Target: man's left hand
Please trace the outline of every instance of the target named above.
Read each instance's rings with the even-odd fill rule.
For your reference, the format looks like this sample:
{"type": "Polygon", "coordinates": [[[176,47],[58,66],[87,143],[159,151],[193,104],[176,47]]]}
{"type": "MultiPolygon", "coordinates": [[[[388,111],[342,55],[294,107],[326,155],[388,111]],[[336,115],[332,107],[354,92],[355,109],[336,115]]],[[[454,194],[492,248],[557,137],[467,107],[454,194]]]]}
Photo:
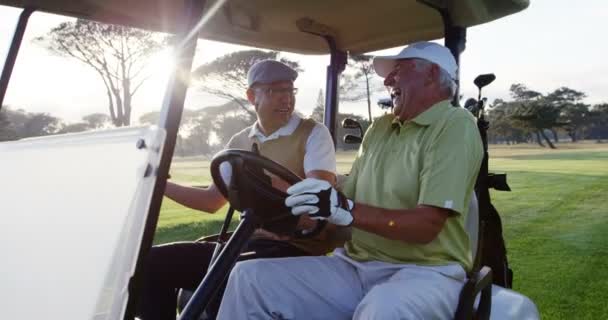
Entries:
{"type": "Polygon", "coordinates": [[[354,206],[354,202],[348,199],[340,192],[335,189],[326,181],[313,178],[308,178],[293,185],[286,191],[290,196],[286,198],[285,202],[286,206],[291,207],[291,211],[293,215],[297,215],[308,214],[312,219],[321,220],[326,220],[336,225],[345,226],[352,224],[353,218],[351,211],[354,206]]]}

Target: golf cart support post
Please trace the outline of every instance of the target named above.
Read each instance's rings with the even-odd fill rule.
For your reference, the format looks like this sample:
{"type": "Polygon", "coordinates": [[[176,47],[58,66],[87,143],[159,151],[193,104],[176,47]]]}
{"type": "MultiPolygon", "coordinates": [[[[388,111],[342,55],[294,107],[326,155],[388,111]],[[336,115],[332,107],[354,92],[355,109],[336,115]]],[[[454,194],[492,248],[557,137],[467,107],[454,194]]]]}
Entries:
{"type": "Polygon", "coordinates": [[[183,22],[178,38],[183,45],[177,52],[176,59],[177,63],[170,76],[164,97],[159,123],[159,127],[165,128],[167,136],[167,142],[164,147],[157,173],[157,177],[153,193],[152,201],[145,227],[141,246],[137,260],[135,272],[129,284],[129,297],[124,319],[134,319],[141,286],[145,258],[153,243],[154,237],[172,158],[182,115],[185,98],[189,83],[184,79],[183,74],[190,74],[192,63],[196,49],[197,37],[186,38],[201,19],[206,0],[201,1],[188,1],[183,13],[183,22]]]}
{"type": "Polygon", "coordinates": [[[338,50],[334,39],[330,36],[326,35],[324,37],[327,41],[330,51],[330,65],[327,67],[325,107],[324,114],[324,123],[329,130],[335,146],[337,139],[337,133],[336,128],[337,114],[339,107],[339,80],[340,74],[344,71],[347,59],[347,54],[343,51],[338,50]]]}

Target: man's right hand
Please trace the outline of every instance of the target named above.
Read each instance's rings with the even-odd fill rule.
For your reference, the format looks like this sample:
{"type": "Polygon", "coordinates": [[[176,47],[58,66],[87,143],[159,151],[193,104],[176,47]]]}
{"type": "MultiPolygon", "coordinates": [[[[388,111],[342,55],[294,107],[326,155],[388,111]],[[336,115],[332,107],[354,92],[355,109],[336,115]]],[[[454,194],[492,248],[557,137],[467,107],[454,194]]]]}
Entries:
{"type": "Polygon", "coordinates": [[[297,216],[305,214],[316,220],[326,220],[336,225],[343,226],[350,226],[353,222],[353,218],[351,211],[354,206],[354,202],[346,197],[340,192],[332,187],[327,181],[313,178],[308,178],[291,186],[287,191],[290,196],[286,198],[285,205],[291,208],[292,214],[297,216]]]}

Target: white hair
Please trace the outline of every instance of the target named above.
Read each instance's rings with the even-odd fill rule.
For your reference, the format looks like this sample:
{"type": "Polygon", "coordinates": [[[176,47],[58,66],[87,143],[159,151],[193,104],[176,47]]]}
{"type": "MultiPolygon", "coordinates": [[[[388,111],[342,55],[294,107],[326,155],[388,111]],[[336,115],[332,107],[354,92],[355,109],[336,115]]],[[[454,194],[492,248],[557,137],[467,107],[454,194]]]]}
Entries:
{"type": "MultiPolygon", "coordinates": [[[[457,85],[454,79],[452,79],[450,75],[443,68],[439,67],[439,82],[440,88],[444,89],[450,93],[450,98],[454,97],[456,93],[457,85]]],[[[435,63],[426,60],[420,59],[415,59],[415,67],[418,72],[424,66],[429,66],[435,63]]]]}

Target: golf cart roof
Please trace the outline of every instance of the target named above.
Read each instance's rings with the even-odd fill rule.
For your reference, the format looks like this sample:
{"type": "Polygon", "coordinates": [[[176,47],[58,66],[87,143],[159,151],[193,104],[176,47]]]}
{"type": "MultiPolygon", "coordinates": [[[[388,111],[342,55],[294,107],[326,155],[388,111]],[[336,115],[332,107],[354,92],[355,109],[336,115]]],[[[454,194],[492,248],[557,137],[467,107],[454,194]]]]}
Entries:
{"type": "MultiPolygon", "coordinates": [[[[428,5],[445,8],[456,26],[467,27],[488,22],[525,9],[529,4],[529,0],[374,0],[291,0],[228,0],[201,30],[200,37],[224,42],[306,54],[324,54],[330,52],[324,39],[306,32],[333,36],[340,50],[359,53],[399,46],[416,41],[438,39],[444,36],[443,22],[439,13],[428,5]]],[[[175,31],[182,22],[180,16],[188,2],[183,0],[0,0],[0,4],[21,7],[31,7],[40,11],[110,23],[168,32],[175,31]]],[[[217,1],[207,0],[207,9],[217,1]]]]}

